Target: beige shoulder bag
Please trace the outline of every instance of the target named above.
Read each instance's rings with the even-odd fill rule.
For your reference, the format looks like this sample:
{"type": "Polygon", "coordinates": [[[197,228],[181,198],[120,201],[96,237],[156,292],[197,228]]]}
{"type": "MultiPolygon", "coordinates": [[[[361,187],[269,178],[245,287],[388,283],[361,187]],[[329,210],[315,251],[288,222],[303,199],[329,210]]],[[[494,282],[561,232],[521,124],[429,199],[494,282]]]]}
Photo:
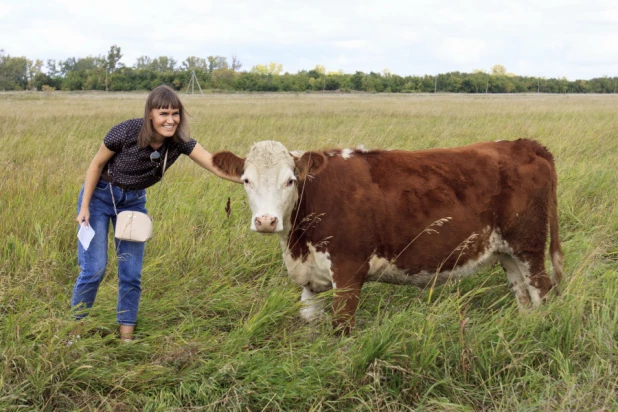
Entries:
{"type": "MultiPolygon", "coordinates": [[[[117,217],[115,229],[115,239],[137,242],[145,242],[153,237],[153,217],[143,212],[133,211],[123,211],[119,213],[117,212],[112,189],[110,183],[110,190],[112,193],[112,199],[117,217]]],[[[166,150],[161,177],[162,181],[166,166],[168,150],[166,150]]]]}

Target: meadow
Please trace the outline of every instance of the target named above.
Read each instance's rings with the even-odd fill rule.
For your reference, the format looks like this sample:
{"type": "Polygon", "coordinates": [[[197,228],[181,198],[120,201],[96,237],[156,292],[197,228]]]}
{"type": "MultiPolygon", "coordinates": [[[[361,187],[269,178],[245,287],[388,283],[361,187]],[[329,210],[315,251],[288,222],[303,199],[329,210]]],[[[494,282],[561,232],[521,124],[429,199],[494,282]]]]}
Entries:
{"type": "Polygon", "coordinates": [[[354,331],[347,337],[334,333],[328,320],[309,325],[298,318],[300,289],[287,277],[277,239],[249,231],[250,212],[242,187],[207,173],[184,157],[167,172],[163,183],[148,190],[148,206],[155,217],[155,237],[147,244],[137,339],[128,345],[119,342],[115,317],[117,290],[116,258],[111,248],[107,274],[90,317],[86,319],[80,340],[67,347],[66,342],[74,324],[69,317],[70,296],[77,274],[76,199],[87,168],[109,127],[129,118],[142,117],[146,93],[0,93],[0,410],[100,410],[119,411],[218,410],[457,411],[480,410],[618,410],[618,95],[228,94],[181,95],[190,115],[191,134],[209,151],[230,150],[244,157],[254,142],[269,139],[280,141],[292,150],[358,146],[410,150],[456,146],[479,141],[526,137],[538,140],[553,153],[557,165],[560,232],[566,262],[561,297],[553,297],[536,310],[520,312],[502,269],[498,265],[463,281],[451,283],[432,291],[382,284],[365,284],[354,331]],[[232,213],[225,211],[229,198],[232,213]]]}

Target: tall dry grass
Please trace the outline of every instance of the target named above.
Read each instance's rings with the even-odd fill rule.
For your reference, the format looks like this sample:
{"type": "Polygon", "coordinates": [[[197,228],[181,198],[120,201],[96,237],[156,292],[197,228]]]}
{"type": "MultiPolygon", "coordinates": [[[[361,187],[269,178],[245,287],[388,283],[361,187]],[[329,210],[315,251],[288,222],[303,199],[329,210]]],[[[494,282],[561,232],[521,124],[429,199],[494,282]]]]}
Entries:
{"type": "Polygon", "coordinates": [[[617,410],[618,361],[618,138],[617,96],[526,95],[522,96],[314,94],[184,96],[193,136],[210,151],[225,149],[244,155],[255,141],[275,138],[291,149],[314,149],[329,146],[414,149],[455,146],[482,140],[534,138],[551,149],[558,167],[560,228],[566,267],[563,294],[534,311],[520,314],[502,271],[496,267],[465,280],[436,289],[433,294],[410,287],[370,284],[364,287],[357,325],[350,338],[334,335],[327,321],[309,326],[299,320],[299,291],[286,276],[276,239],[249,232],[249,212],[242,187],[212,177],[185,158],[171,168],[162,187],[149,190],[149,206],[157,218],[155,238],[148,243],[143,274],[143,294],[136,343],[119,345],[115,325],[116,276],[114,252],[92,314],[85,322],[83,338],[69,348],[64,344],[73,325],[68,316],[71,291],[78,272],[76,253],[76,198],[89,162],[111,125],[142,114],[146,94],[0,93],[0,256],[0,409],[53,410],[476,410],[617,410]],[[231,198],[232,214],[228,219],[224,205],[231,198]]]}

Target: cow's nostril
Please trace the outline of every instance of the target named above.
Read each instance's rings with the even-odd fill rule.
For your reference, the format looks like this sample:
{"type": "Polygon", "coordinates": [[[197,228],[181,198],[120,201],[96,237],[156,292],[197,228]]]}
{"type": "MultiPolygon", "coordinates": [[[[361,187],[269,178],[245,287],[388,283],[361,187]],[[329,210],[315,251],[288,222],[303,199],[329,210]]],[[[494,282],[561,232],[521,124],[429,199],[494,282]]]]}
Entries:
{"type": "Polygon", "coordinates": [[[275,217],[274,217],[271,222],[271,226],[276,226],[278,221],[279,220],[275,217]]]}
{"type": "Polygon", "coordinates": [[[254,220],[256,226],[261,226],[261,222],[259,218],[255,218],[255,222],[254,220]]]}

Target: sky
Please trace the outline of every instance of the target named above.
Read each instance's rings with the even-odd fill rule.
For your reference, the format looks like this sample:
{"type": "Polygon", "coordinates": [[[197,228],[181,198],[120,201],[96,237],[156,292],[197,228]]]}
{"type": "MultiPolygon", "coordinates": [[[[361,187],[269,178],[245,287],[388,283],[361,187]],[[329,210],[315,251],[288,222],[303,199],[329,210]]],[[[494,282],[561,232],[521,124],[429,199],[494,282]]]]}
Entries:
{"type": "Polygon", "coordinates": [[[87,0],[0,0],[0,47],[5,54],[43,60],[106,55],[111,45],[120,46],[123,56],[120,62],[132,67],[139,56],[171,56],[179,63],[189,57],[225,56],[229,63],[234,55],[242,64],[241,71],[273,62],[283,65],[283,72],[294,73],[321,65],[328,71],[357,72],[382,72],[386,69],[397,75],[431,75],[453,71],[470,72],[478,69],[488,71],[498,63],[517,75],[575,80],[618,75],[618,1],[588,0],[514,0],[510,1],[490,0],[354,0],[265,0],[255,1],[221,0],[180,1],[106,0],[94,2],[87,0]]]}

